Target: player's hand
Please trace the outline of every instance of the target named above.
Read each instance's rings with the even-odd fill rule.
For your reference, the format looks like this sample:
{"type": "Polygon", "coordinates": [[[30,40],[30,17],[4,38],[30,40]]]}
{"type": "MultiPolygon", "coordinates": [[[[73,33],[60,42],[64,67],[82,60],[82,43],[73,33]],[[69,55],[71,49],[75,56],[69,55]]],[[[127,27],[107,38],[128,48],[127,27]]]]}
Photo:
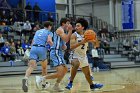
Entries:
{"type": "Polygon", "coordinates": [[[87,41],[89,40],[84,38],[83,40],[83,44],[89,42],[87,41]]]}
{"type": "Polygon", "coordinates": [[[70,23],[67,28],[67,31],[72,31],[73,29],[72,25],[70,23]]]}

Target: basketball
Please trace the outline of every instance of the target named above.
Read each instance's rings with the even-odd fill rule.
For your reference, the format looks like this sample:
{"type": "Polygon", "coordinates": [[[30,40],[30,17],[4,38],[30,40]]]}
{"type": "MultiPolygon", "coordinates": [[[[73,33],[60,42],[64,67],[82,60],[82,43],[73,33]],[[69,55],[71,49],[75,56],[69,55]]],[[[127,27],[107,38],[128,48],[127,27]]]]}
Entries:
{"type": "Polygon", "coordinates": [[[86,30],[84,34],[84,38],[88,40],[96,40],[96,33],[92,30],[86,30]]]}

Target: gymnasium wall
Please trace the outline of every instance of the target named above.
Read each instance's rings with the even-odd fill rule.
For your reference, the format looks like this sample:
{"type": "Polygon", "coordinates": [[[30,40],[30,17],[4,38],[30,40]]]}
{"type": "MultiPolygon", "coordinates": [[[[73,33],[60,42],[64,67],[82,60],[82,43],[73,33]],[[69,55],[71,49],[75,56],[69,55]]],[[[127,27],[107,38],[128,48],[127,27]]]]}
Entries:
{"type": "Polygon", "coordinates": [[[67,0],[56,0],[56,11],[59,15],[59,19],[63,17],[65,17],[65,16],[67,13],[67,9],[66,4],[67,6],[67,0]]]}
{"type": "MultiPolygon", "coordinates": [[[[93,11],[92,9],[92,5],[91,3],[87,3],[87,2],[91,2],[91,0],[75,0],[76,4],[77,3],[75,11],[76,14],[84,15],[88,15],[92,13],[99,18],[107,22],[108,23],[110,23],[110,16],[109,12],[110,14],[109,5],[109,0],[95,0],[94,4],[93,5],[93,11]],[[81,3],[86,3],[84,4],[79,4],[81,3]]],[[[113,2],[113,7],[114,5],[113,9],[114,17],[113,15],[114,26],[118,27],[119,30],[122,30],[122,6],[121,1],[123,0],[112,0],[113,2]]],[[[140,0],[134,0],[134,28],[135,26],[134,30],[140,30],[140,9],[139,11],[140,7],[140,0]]]]}
{"type": "Polygon", "coordinates": [[[140,1],[139,0],[135,0],[134,5],[135,3],[135,7],[134,10],[135,8],[134,14],[135,18],[134,19],[136,30],[140,30],[140,1]]]}

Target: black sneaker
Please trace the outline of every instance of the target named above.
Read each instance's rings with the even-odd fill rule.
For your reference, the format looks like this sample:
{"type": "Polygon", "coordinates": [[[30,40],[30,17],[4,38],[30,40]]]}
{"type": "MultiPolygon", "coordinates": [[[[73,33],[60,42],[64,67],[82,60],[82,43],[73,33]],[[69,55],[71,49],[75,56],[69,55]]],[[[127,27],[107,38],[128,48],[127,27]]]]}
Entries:
{"type": "Polygon", "coordinates": [[[28,80],[26,79],[22,79],[22,88],[24,92],[28,92],[28,80]]]}
{"type": "Polygon", "coordinates": [[[47,81],[46,84],[42,84],[42,89],[48,89],[50,85],[49,81],[48,83],[47,81]]]}

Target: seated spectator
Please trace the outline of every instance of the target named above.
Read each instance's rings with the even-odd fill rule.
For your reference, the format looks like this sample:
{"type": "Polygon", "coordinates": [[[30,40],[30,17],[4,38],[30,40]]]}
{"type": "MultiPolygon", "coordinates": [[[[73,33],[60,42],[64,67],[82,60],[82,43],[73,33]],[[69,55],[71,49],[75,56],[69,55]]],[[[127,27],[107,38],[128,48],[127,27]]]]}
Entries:
{"type": "Polygon", "coordinates": [[[123,41],[123,46],[126,51],[130,50],[131,46],[130,41],[127,39],[123,41]]]}
{"type": "Polygon", "coordinates": [[[8,41],[10,45],[14,42],[13,38],[10,38],[8,41]]]}
{"type": "Polygon", "coordinates": [[[0,51],[1,49],[4,45],[4,41],[1,31],[0,34],[0,51]]]}
{"type": "Polygon", "coordinates": [[[19,60],[19,56],[16,52],[15,44],[16,43],[12,42],[10,48],[10,53],[11,55],[10,60],[15,61],[19,61],[18,58],[19,60]]]}
{"type": "Polygon", "coordinates": [[[137,45],[133,45],[132,51],[133,51],[134,56],[139,56],[140,51],[139,50],[137,45]]]}
{"type": "Polygon", "coordinates": [[[26,41],[21,44],[21,45],[25,53],[26,50],[30,45],[28,41],[29,40],[24,40],[26,41]]]}
{"type": "Polygon", "coordinates": [[[9,61],[10,57],[11,57],[10,50],[9,42],[5,42],[5,44],[1,49],[1,55],[3,59],[3,61],[9,61]]]}
{"type": "Polygon", "coordinates": [[[110,45],[108,40],[104,40],[104,48],[105,54],[110,54],[110,45]]]}
{"type": "Polygon", "coordinates": [[[24,55],[24,51],[22,47],[21,48],[21,43],[19,39],[16,44],[16,53],[19,53],[17,54],[21,56],[24,55]]]}

